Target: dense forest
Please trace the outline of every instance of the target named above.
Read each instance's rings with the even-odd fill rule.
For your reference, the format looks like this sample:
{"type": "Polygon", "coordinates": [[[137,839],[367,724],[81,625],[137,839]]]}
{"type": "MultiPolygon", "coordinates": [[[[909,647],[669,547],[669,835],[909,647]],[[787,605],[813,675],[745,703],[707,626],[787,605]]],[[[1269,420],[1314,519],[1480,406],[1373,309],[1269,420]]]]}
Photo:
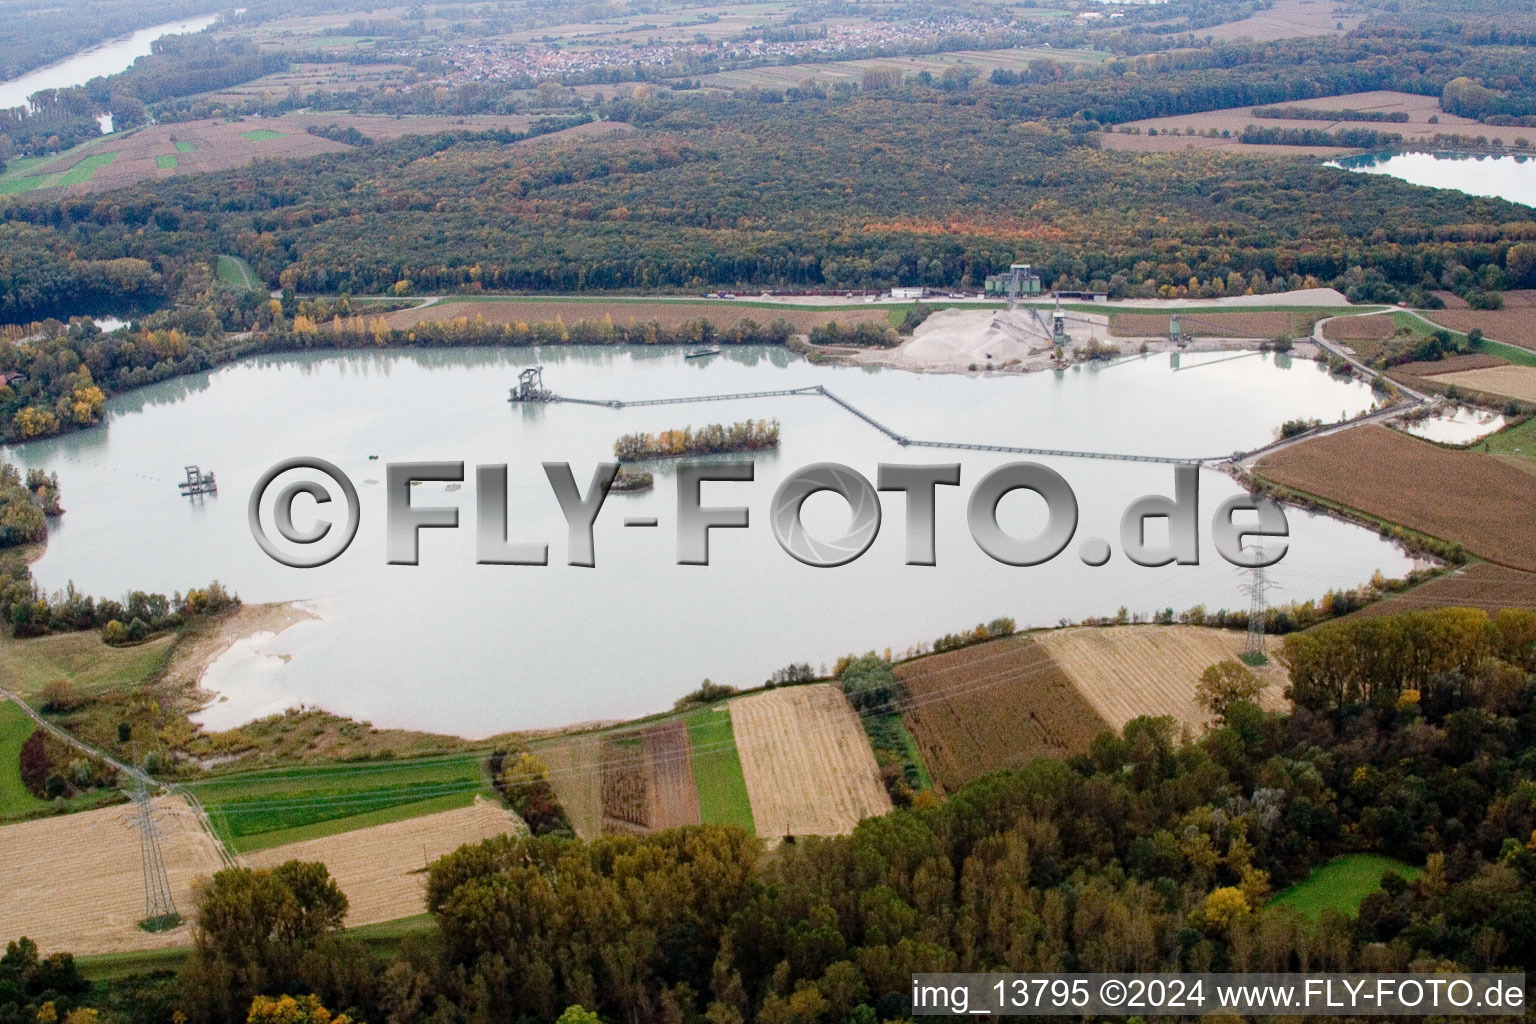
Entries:
{"type": "Polygon", "coordinates": [[[1016,259],[1034,263],[1057,288],[1102,288],[1114,295],[1218,295],[1332,283],[1360,301],[1399,300],[1468,270],[1482,287],[1505,288],[1507,249],[1536,235],[1528,210],[1507,202],[1423,190],[1380,176],[1355,175],[1306,163],[1203,153],[1140,155],[1100,151],[1091,136],[1000,116],[984,107],[947,104],[938,94],[910,99],[860,95],[775,104],[725,98],[615,104],[610,112],[644,129],[564,144],[519,148],[450,136],[412,137],[343,154],[144,184],[102,197],[9,203],[0,210],[7,259],[0,266],[0,316],[16,322],[69,312],[68,305],[136,298],[223,251],[243,255],[269,284],[310,292],[501,290],[701,289],[707,286],[861,288],[903,285],[971,286],[1016,259]]]}
{"type": "MultiPolygon", "coordinates": [[[[110,1021],[244,1022],[253,1002],[285,998],[376,1022],[596,1021],[818,1024],[903,1018],[913,971],[1387,971],[1536,970],[1536,756],[1536,612],[1447,610],[1333,623],[1284,641],[1297,707],[1289,714],[1266,713],[1244,698],[1212,699],[1219,718],[1203,737],[1182,740],[1170,719],[1141,718],[1096,739],[1087,754],[985,776],[949,797],[862,822],[850,837],[798,839],[769,852],[739,829],[709,826],[584,842],[566,837],[497,837],[434,862],[426,891],[435,929],[385,964],[340,928],[347,901],[319,864],[221,872],[204,892],[192,959],[179,975],[134,979],[82,994],[65,961],[55,960],[57,1010],[93,1001],[110,1021]],[[1330,908],[1314,921],[1269,899],[1338,853],[1378,851],[1423,869],[1413,881],[1391,874],[1352,918],[1330,908]]],[[[35,1007],[41,980],[0,997],[35,1007]]],[[[15,957],[35,973],[43,967],[24,947],[15,957]]]]}

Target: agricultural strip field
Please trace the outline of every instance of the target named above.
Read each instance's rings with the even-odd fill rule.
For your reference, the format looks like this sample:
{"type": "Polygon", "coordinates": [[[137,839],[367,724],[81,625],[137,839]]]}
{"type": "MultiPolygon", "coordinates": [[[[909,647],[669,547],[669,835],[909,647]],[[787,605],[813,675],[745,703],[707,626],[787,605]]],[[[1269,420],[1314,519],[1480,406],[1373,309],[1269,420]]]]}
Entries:
{"type": "Polygon", "coordinates": [[[241,137],[251,141],[258,142],[270,141],[285,137],[286,133],[268,129],[255,129],[257,130],[244,131],[240,133],[241,137]]]}
{"type": "Polygon", "coordinates": [[[888,813],[892,806],[857,715],[834,683],[820,683],[776,689],[732,701],[730,705],[737,745],[754,818],[764,836],[848,834],[861,819],[888,813]]]}
{"type": "Polygon", "coordinates": [[[1536,367],[1507,365],[1503,366],[1471,369],[1433,375],[1433,379],[1446,384],[1513,398],[1528,402],[1536,403],[1536,367]]]}
{"type": "Polygon", "coordinates": [[[736,824],[755,834],[754,818],[733,729],[730,707],[724,703],[690,713],[686,718],[694,775],[702,822],[706,824],[736,824]]]}
{"type": "Polygon", "coordinates": [[[11,701],[0,701],[0,817],[25,814],[45,808],[46,803],[32,795],[22,783],[19,767],[21,747],[37,727],[31,718],[11,701]]]}
{"type": "Polygon", "coordinates": [[[606,831],[648,831],[701,823],[699,800],[695,785],[687,727],[681,719],[672,719],[644,729],[604,734],[601,739],[603,824],[606,831]]]}
{"type": "Polygon", "coordinates": [[[532,752],[546,767],[550,781],[573,829],[581,839],[592,840],[603,833],[603,813],[601,789],[601,737],[593,732],[560,738],[533,746],[532,752]]]}
{"type": "MultiPolygon", "coordinates": [[[[0,919],[8,935],[31,937],[45,953],[68,951],[80,954],[119,952],[184,945],[191,941],[188,925],[160,933],[149,933],[136,926],[145,914],[143,871],[135,809],[131,804],[111,807],[0,827],[0,919]]],[[[200,828],[191,808],[179,797],[161,797],[152,802],[173,900],[184,915],[193,907],[192,885],[222,868],[213,840],[200,828]]]]}
{"type": "Polygon", "coordinates": [[[1459,543],[1469,551],[1505,565],[1536,572],[1536,518],[1530,511],[1536,504],[1536,477],[1486,453],[1446,450],[1401,432],[1371,424],[1308,440],[1263,457],[1255,469],[1259,476],[1317,497],[1432,536],[1459,543]]]}
{"type": "MultiPolygon", "coordinates": [[[[1311,324],[1316,315],[1287,312],[1221,312],[1181,316],[1181,329],[1184,334],[1202,337],[1274,338],[1280,336],[1303,336],[1310,333],[1311,324]],[[1298,320],[1305,318],[1305,330],[1298,329],[1298,320]]],[[[1118,311],[1111,317],[1111,334],[1120,337],[1167,337],[1172,315],[1118,311]]]]}
{"type": "Polygon", "coordinates": [[[138,686],[164,669],[172,649],[173,637],[165,637],[134,646],[114,647],[105,644],[97,631],[81,631],[24,639],[0,637],[0,676],[6,688],[24,696],[36,696],[51,680],[68,679],[76,695],[85,696],[112,689],[138,686]]]}
{"type": "Polygon", "coordinates": [[[1325,910],[1331,909],[1352,917],[1358,914],[1362,900],[1368,895],[1380,890],[1382,880],[1388,872],[1395,872],[1406,880],[1413,880],[1422,873],[1422,869],[1393,858],[1371,853],[1355,853],[1340,857],[1316,869],[1305,879],[1277,895],[1270,903],[1270,907],[1292,909],[1315,921],[1325,910]]]}
{"type": "Polygon", "coordinates": [[[243,858],[253,868],[272,867],[292,859],[323,862],[350,902],[346,924],[351,927],[395,920],[423,913],[426,869],[434,860],[465,845],[506,833],[525,833],[521,820],[494,801],[480,800],[467,807],[322,838],[275,847],[243,858]]]}
{"type": "Polygon", "coordinates": [[[1478,562],[1464,566],[1398,594],[1394,594],[1349,614],[1348,619],[1366,618],[1441,607],[1463,607],[1480,608],[1492,614],[1503,608],[1536,608],[1536,573],[1529,573],[1488,562],[1478,562]]]}
{"type": "Polygon", "coordinates": [[[919,658],[895,666],[896,675],[906,684],[907,703],[901,714],[938,786],[951,791],[985,772],[1024,765],[1039,757],[1061,758],[1087,750],[1091,740],[1109,725],[1081,693],[1044,647],[1030,636],[1001,639],[946,653],[919,658]]]}
{"type": "MultiPolygon", "coordinates": [[[[1046,631],[1035,638],[1104,721],[1117,731],[1133,718],[1145,715],[1171,717],[1198,735],[1210,716],[1194,702],[1195,687],[1203,670],[1218,662],[1237,658],[1244,649],[1246,633],[1190,626],[1131,625],[1100,628],[1089,627],[1046,631]]],[[[1261,702],[1271,709],[1283,708],[1284,672],[1276,666],[1255,670],[1268,683],[1261,702]]]]}
{"type": "Polygon", "coordinates": [[[204,805],[215,828],[236,851],[251,852],[290,841],[332,835],[358,828],[469,805],[477,794],[492,794],[479,755],[453,755],[415,760],[348,762],[245,773],[192,784],[191,788],[204,805]]]}
{"type": "Polygon", "coordinates": [[[671,329],[702,318],[723,329],[748,318],[764,325],[781,318],[792,324],[798,333],[834,321],[846,324],[866,322],[888,324],[888,308],[831,309],[785,305],[765,308],[732,302],[625,301],[485,300],[469,302],[454,299],[425,307],[418,307],[386,314],[384,318],[393,329],[407,329],[425,321],[441,322],[464,318],[492,323],[551,323],[559,321],[571,326],[582,320],[601,324],[608,317],[616,325],[641,324],[654,321],[671,329]]]}
{"type": "Polygon", "coordinates": [[[1277,0],[1271,6],[1242,19],[1196,30],[1201,38],[1212,38],[1218,43],[1246,39],[1262,42],[1306,36],[1340,35],[1359,26],[1364,19],[1363,10],[1357,9],[1348,14],[1336,11],[1336,5],[1325,0],[1277,0]]]}

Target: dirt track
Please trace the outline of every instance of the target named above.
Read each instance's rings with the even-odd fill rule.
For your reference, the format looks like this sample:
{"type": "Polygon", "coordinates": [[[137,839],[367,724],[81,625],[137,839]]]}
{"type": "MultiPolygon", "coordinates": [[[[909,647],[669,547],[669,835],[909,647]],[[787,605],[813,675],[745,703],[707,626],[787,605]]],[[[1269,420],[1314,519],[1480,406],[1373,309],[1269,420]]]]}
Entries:
{"type": "MultiPolygon", "coordinates": [[[[134,805],[127,804],[0,827],[0,930],[6,942],[24,935],[37,942],[44,954],[61,951],[85,954],[132,951],[184,945],[191,941],[190,925],[153,935],[136,926],[145,916],[145,895],[140,840],[134,805]]],[[[162,834],[161,847],[174,901],[184,916],[193,910],[193,882],[210,876],[222,867],[212,839],[200,828],[189,807],[180,797],[163,797],[153,801],[156,822],[162,834]]]]}
{"type": "Polygon", "coordinates": [[[838,688],[830,683],[781,688],[730,702],[730,711],[745,780],[758,833],[765,836],[846,834],[863,818],[887,814],[892,808],[862,726],[838,688]]]}
{"type": "Polygon", "coordinates": [[[523,832],[522,823],[512,814],[493,802],[482,800],[472,806],[317,839],[284,845],[248,855],[245,860],[251,867],[270,867],[290,860],[323,861],[349,900],[348,927],[393,920],[423,913],[427,864],[461,846],[501,834],[523,832]]]}

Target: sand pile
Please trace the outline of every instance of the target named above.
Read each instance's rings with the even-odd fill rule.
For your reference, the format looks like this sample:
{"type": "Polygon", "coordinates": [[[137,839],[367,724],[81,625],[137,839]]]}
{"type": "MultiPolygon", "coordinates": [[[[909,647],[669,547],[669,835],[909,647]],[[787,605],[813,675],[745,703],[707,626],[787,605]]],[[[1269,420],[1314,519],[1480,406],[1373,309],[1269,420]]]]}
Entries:
{"type": "Polygon", "coordinates": [[[1000,366],[1009,362],[1049,353],[1053,345],[1048,332],[1028,310],[1006,311],[946,309],[933,313],[897,351],[903,359],[928,368],[963,368],[971,364],[1000,366]]]}

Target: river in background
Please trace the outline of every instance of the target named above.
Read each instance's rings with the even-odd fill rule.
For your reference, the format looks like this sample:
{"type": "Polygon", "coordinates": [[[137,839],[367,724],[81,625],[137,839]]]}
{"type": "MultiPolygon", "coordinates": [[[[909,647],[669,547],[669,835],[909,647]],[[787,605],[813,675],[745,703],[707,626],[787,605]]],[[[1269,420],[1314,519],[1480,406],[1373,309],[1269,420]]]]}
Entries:
{"type": "MultiPolygon", "coordinates": [[[[731,348],[709,360],[685,360],[677,347],[557,347],[268,355],[114,397],[105,426],[8,450],[5,459],[59,473],[65,509],[34,572],[41,585],[119,597],[131,589],[182,591],[218,578],[248,601],[315,599],[321,615],[236,656],[239,667],[208,679],[231,698],[206,710],[203,723],[221,729],[301,701],[385,725],[473,735],[662,711],[704,679],[750,687],[790,661],[828,667],[842,653],[905,648],[1004,614],[1029,627],[1129,610],[1246,608],[1245,574],[1219,558],[1210,541],[1210,513],[1239,487],[1218,471],[1201,471],[1201,565],[1141,568],[1119,553],[1119,518],[1136,496],[1173,493],[1172,466],[1075,458],[1042,458],[1074,487],[1081,516],[1076,538],[1054,562],[1026,569],[999,564],[977,549],[964,523],[968,495],[984,473],[1017,455],[900,446],[824,398],[796,396],[619,409],[572,404],[512,405],[505,398],[521,367],[542,363],[546,386],[569,396],[635,399],[825,386],[908,437],[1068,449],[1212,457],[1266,443],[1285,419],[1352,415],[1372,406],[1371,389],[1282,356],[1183,353],[1177,370],[1161,354],[1038,374],[979,377],[812,364],[779,347],[731,348]],[[539,463],[568,461],[582,489],[619,434],[750,418],[781,420],[781,449],[757,456],[755,482],[705,484],[704,505],[750,507],[752,528],[712,531],[709,567],[676,565],[676,492],[668,464],[656,464],[654,492],[609,496],[596,525],[596,568],[567,566],[567,530],[539,463]],[[768,525],[768,504],[781,477],[819,461],[843,462],[874,480],[879,464],[962,463],[962,486],[938,488],[936,567],[905,566],[905,508],[899,495],[886,495],[880,536],[858,561],[832,570],[806,567],[780,549],[768,525]],[[361,528],[350,550],[321,569],[292,570],[262,555],[248,528],[246,503],[257,476],[280,459],[319,455],[347,472],[362,496],[361,528]],[[387,566],[383,539],[386,462],[460,459],[470,467],[462,490],[431,482],[412,489],[414,504],[459,506],[461,528],[422,530],[420,566],[387,566]],[[510,539],[549,543],[550,566],[478,566],[475,562],[474,464],[509,464],[510,539]],[[221,492],[202,501],[179,497],[176,485],[189,463],[216,471],[221,492]],[[1117,552],[1106,567],[1088,568],[1077,548],[1088,537],[1109,538],[1117,552]],[[629,516],[658,518],[659,529],[625,529],[629,516]]],[[[1276,600],[1302,600],[1410,568],[1409,559],[1368,529],[1292,510],[1290,552],[1272,573],[1276,600]]],[[[1019,537],[1037,535],[1045,521],[1043,502],[1028,492],[1013,492],[999,505],[1000,524],[1019,537]]],[[[818,493],[804,504],[807,528],[829,538],[846,530],[849,512],[837,497],[818,493]]],[[[302,530],[314,513],[300,505],[294,517],[302,530]]]]}
{"type": "MultiPolygon", "coordinates": [[[[150,54],[152,43],[163,36],[197,32],[213,24],[218,19],[218,14],[210,14],[142,29],[125,36],[79,52],[65,59],[0,84],[0,109],[25,105],[32,94],[44,89],[60,89],[83,85],[92,78],[117,74],[132,66],[136,59],[150,54]]],[[[103,132],[111,131],[110,116],[103,123],[103,132]]]]}
{"type": "Polygon", "coordinates": [[[1331,161],[1327,165],[1365,173],[1390,175],[1413,184],[1461,191],[1470,195],[1500,198],[1530,206],[1536,206],[1536,156],[1413,152],[1368,154],[1331,161]]]}

